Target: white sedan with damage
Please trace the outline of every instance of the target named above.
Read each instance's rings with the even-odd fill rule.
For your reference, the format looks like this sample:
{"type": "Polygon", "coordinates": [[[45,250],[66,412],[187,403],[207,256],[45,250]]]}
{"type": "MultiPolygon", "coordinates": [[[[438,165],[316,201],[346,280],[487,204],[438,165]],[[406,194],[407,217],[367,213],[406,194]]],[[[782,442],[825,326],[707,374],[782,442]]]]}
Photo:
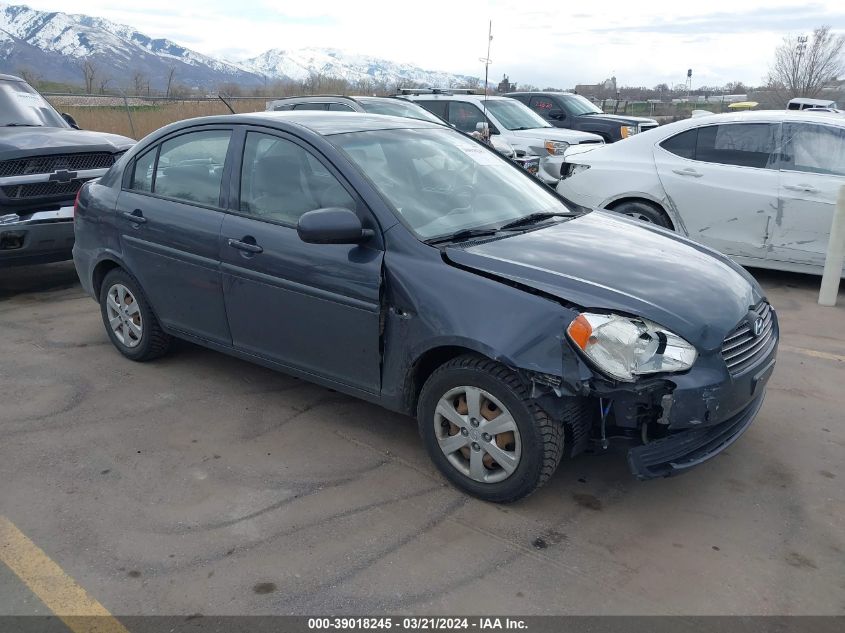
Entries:
{"type": "Polygon", "coordinates": [[[662,126],[622,141],[590,149],[575,146],[566,152],[563,176],[556,190],[569,201],[584,207],[607,209],[667,227],[733,257],[743,265],[820,274],[823,268],[837,194],[845,182],[845,119],[835,114],[791,111],[758,111],[698,117],[662,126]]]}

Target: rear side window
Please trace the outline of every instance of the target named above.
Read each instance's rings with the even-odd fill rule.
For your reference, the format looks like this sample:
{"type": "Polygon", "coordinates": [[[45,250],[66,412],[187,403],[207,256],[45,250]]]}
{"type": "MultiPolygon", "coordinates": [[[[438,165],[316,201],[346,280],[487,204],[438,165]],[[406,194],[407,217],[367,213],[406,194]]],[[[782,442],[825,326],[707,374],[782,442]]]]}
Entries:
{"type": "Polygon", "coordinates": [[[759,168],[773,168],[776,160],[777,139],[779,126],[775,123],[749,123],[747,124],[729,124],[705,126],[680,133],[664,141],[661,145],[664,149],[681,157],[704,162],[759,168]]]}
{"type": "Polygon", "coordinates": [[[300,103],[293,106],[293,109],[298,111],[301,110],[315,110],[322,111],[326,110],[327,103],[300,103]]]}
{"type": "Polygon", "coordinates": [[[153,172],[158,149],[158,145],[156,147],[148,151],[136,159],[130,185],[130,189],[142,192],[152,192],[153,182],[153,172]]]}
{"type": "Polygon", "coordinates": [[[834,175],[845,176],[845,129],[829,126],[805,123],[785,123],[783,135],[784,141],[784,147],[782,155],[782,167],[789,170],[834,175]]]}
{"type": "Polygon", "coordinates": [[[695,155],[695,150],[698,133],[698,127],[681,133],[667,139],[661,143],[661,147],[670,152],[681,157],[689,159],[694,159],[695,155]]]}
{"type": "Polygon", "coordinates": [[[154,193],[183,201],[218,207],[225,160],[230,140],[231,132],[227,130],[208,130],[185,134],[164,142],[161,146],[156,177],[154,185],[154,193]]]}
{"type": "Polygon", "coordinates": [[[777,146],[778,125],[773,123],[755,123],[751,124],[732,124],[709,126],[699,128],[695,157],[696,160],[721,164],[760,168],[771,167],[777,146]]]}
{"type": "Polygon", "coordinates": [[[355,110],[347,104],[341,103],[333,103],[328,103],[328,111],[335,111],[354,112],[355,110]]]}

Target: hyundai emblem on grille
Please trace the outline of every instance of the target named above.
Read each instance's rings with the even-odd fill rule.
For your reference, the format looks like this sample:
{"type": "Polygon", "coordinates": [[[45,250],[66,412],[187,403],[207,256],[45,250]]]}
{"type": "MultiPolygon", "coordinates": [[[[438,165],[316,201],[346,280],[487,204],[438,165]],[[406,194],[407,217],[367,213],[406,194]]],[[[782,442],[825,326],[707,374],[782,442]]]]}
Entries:
{"type": "Polygon", "coordinates": [[[753,328],[753,332],[755,337],[759,337],[763,333],[764,325],[764,321],[762,317],[758,317],[754,322],[753,328]]]}

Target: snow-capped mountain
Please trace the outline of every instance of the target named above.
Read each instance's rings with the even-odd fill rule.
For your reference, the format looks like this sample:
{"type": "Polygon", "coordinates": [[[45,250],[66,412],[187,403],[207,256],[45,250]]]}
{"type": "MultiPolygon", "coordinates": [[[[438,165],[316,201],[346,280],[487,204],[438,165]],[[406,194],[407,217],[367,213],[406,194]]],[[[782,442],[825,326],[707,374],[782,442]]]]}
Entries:
{"type": "Polygon", "coordinates": [[[166,83],[171,68],[175,69],[174,80],[187,85],[210,86],[225,82],[258,84],[262,78],[234,64],[203,55],[166,39],[154,39],[130,27],[92,16],[40,11],[24,6],[0,3],[0,70],[14,74],[28,71],[50,80],[83,83],[81,66],[84,60],[89,60],[96,71],[96,82],[110,81],[125,87],[134,73],[143,73],[155,89],[166,83]]]}
{"type": "Polygon", "coordinates": [[[0,3],[0,72],[12,74],[30,73],[43,79],[80,85],[84,82],[83,63],[87,60],[96,72],[92,88],[132,88],[133,76],[140,75],[154,89],[163,89],[172,71],[175,82],[189,86],[213,89],[224,83],[252,86],[265,84],[266,79],[300,81],[316,76],[345,80],[363,87],[365,83],[395,86],[411,82],[444,87],[463,84],[472,78],[443,72],[427,71],[413,65],[395,63],[388,60],[342,52],[331,48],[309,48],[294,50],[272,49],[254,58],[241,62],[226,61],[196,52],[167,39],[154,39],[131,27],[88,15],[38,11],[25,6],[0,3]]]}
{"type": "Polygon", "coordinates": [[[271,49],[256,57],[240,62],[241,67],[271,78],[301,81],[316,75],[337,79],[343,79],[353,83],[367,82],[397,85],[406,82],[414,82],[432,86],[447,87],[464,83],[473,79],[468,76],[436,71],[425,70],[413,65],[396,63],[388,60],[362,55],[347,53],[336,49],[311,47],[293,50],[271,49]]]}

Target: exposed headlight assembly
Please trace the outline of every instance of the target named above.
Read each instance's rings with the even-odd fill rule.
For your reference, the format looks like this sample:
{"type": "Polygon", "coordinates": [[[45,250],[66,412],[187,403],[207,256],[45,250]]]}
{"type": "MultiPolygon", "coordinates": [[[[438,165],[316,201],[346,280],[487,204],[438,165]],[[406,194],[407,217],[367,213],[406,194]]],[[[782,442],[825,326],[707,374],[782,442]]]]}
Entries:
{"type": "Polygon", "coordinates": [[[562,155],[569,146],[570,144],[564,141],[544,140],[544,146],[549,155],[562,155]]]}
{"type": "Polygon", "coordinates": [[[620,131],[621,136],[623,139],[633,135],[637,134],[639,128],[635,125],[631,126],[621,126],[620,131]]]}
{"type": "Polygon", "coordinates": [[[599,370],[620,381],[633,381],[638,376],[655,373],[684,371],[693,366],[697,356],[697,350],[684,339],[659,325],[645,319],[624,317],[619,315],[590,313],[585,312],[578,315],[567,328],[567,333],[571,341],[581,349],[587,357],[599,370]]]}

